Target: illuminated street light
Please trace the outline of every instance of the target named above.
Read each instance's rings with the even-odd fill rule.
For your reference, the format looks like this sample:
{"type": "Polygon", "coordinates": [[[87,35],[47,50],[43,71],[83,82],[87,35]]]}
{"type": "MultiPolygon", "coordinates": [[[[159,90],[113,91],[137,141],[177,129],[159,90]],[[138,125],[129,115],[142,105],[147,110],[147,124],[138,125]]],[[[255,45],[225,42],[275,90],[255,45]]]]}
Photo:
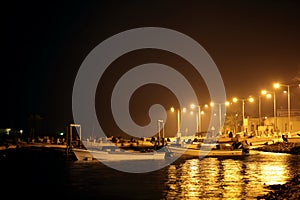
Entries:
{"type": "Polygon", "coordinates": [[[288,93],[287,96],[287,101],[288,109],[287,107],[288,113],[288,133],[290,133],[290,110],[291,112],[290,103],[290,85],[285,85],[278,83],[274,83],[273,86],[275,89],[278,89],[282,86],[287,87],[288,91],[286,92],[288,93]]]}
{"type": "Polygon", "coordinates": [[[290,121],[291,113],[291,103],[290,88],[292,86],[296,86],[300,87],[300,84],[295,84],[291,85],[278,83],[274,83],[273,86],[275,89],[279,89],[281,86],[286,87],[287,87],[287,103],[288,109],[287,107],[288,113],[288,133],[292,132],[291,131],[291,125],[290,123],[291,119],[290,121]]]}
{"type": "Polygon", "coordinates": [[[218,117],[219,115],[219,132],[221,132],[222,128],[222,105],[224,104],[225,106],[229,106],[230,104],[231,103],[227,101],[223,103],[218,103],[212,102],[210,103],[211,107],[214,107],[215,104],[218,104],[219,113],[218,117]]]}
{"type": "Polygon", "coordinates": [[[158,124],[157,122],[158,128],[158,147],[160,144],[160,130],[161,130],[160,126],[162,123],[162,137],[163,141],[162,144],[164,147],[164,121],[162,120],[157,120],[158,124]]]}
{"type": "Polygon", "coordinates": [[[247,98],[249,99],[241,99],[234,97],[233,100],[234,104],[235,103],[239,101],[243,102],[242,103],[242,115],[243,121],[242,123],[243,131],[245,127],[244,128],[245,122],[244,122],[245,120],[245,102],[247,101],[251,103],[254,102],[254,98],[252,97],[247,98]]]}
{"type": "MultiPolygon", "coordinates": [[[[274,89],[273,94],[273,109],[274,115],[273,113],[274,117],[274,131],[276,131],[277,127],[277,115],[276,100],[276,93],[274,89]]],[[[263,90],[262,89],[261,94],[266,96],[267,98],[271,98],[272,96],[271,94],[272,92],[265,90],[263,90]]],[[[276,86],[277,88],[277,83],[276,86]]]]}
{"type": "Polygon", "coordinates": [[[207,108],[208,106],[206,103],[204,106],[193,104],[191,104],[190,107],[191,109],[195,109],[197,106],[198,110],[198,113],[196,115],[197,132],[201,132],[202,130],[202,119],[201,114],[203,114],[204,113],[201,108],[202,107],[203,107],[207,108]]]}
{"type": "MultiPolygon", "coordinates": [[[[258,98],[258,105],[259,109],[258,107],[259,113],[259,124],[262,125],[262,106],[261,108],[262,101],[261,97],[263,96],[259,95],[258,98]]],[[[268,94],[266,90],[262,90],[261,93],[263,95],[267,97],[267,98],[271,98],[272,96],[269,92],[268,94]]]]}
{"type": "MultiPolygon", "coordinates": [[[[181,136],[181,110],[179,109],[177,109],[177,137],[180,138],[181,136]]],[[[175,108],[173,107],[170,108],[171,112],[175,112],[175,108]]],[[[186,112],[186,108],[183,108],[182,111],[184,113],[186,112]]]]}

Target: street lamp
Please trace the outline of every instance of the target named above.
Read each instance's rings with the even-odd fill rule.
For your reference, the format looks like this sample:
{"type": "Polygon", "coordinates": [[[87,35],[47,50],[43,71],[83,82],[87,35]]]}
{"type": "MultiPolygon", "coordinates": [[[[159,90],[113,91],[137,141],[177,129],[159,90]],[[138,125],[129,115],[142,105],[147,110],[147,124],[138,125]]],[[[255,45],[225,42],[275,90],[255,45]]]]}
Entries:
{"type": "Polygon", "coordinates": [[[262,123],[261,116],[261,112],[262,114],[261,109],[261,97],[259,94],[258,99],[258,105],[259,119],[259,126],[263,125],[262,124],[261,121],[262,123]]]}
{"type": "MultiPolygon", "coordinates": [[[[274,115],[273,113],[274,117],[274,131],[276,131],[277,125],[277,115],[276,100],[276,93],[274,89],[273,93],[273,109],[274,115]]],[[[272,92],[266,90],[262,90],[261,93],[261,94],[266,96],[267,98],[271,98],[272,96],[270,93],[272,92]]]]}
{"type": "Polygon", "coordinates": [[[268,97],[266,98],[270,98],[273,96],[265,90],[262,90],[260,94],[262,94],[258,96],[258,99],[259,103],[258,101],[259,107],[259,124],[262,125],[262,98],[261,100],[262,96],[261,95],[268,97]]]}
{"type": "Polygon", "coordinates": [[[245,120],[245,102],[247,101],[251,103],[254,102],[254,98],[252,97],[247,98],[249,99],[241,99],[234,97],[233,100],[234,103],[238,102],[236,101],[241,101],[242,103],[242,115],[243,121],[242,123],[243,131],[245,127],[244,128],[245,122],[244,122],[245,120]]]}
{"type": "MultiPolygon", "coordinates": [[[[177,137],[180,138],[181,136],[181,110],[179,109],[177,109],[177,137]]],[[[175,112],[175,108],[173,107],[170,108],[171,112],[175,112]]],[[[183,108],[182,111],[183,112],[185,113],[186,112],[186,108],[183,108]]]]}
{"type": "MultiPolygon", "coordinates": [[[[203,112],[201,108],[201,105],[191,104],[190,107],[191,109],[195,109],[197,106],[198,110],[198,114],[197,112],[196,116],[197,131],[198,133],[202,131],[202,119],[201,115],[203,112]]],[[[209,105],[205,104],[204,107],[207,108],[208,106],[209,105]]]]}
{"type": "Polygon", "coordinates": [[[282,86],[287,87],[287,101],[288,109],[287,107],[288,111],[288,133],[290,133],[290,114],[291,110],[290,106],[291,106],[290,100],[291,102],[290,97],[290,85],[286,85],[278,83],[274,83],[273,86],[276,90],[277,89],[281,87],[282,86]]]}
{"type": "Polygon", "coordinates": [[[162,120],[157,120],[158,124],[157,122],[158,128],[158,147],[160,144],[160,133],[161,127],[160,129],[160,124],[162,124],[162,137],[163,141],[162,144],[164,147],[164,121],[162,120]]]}
{"type": "Polygon", "coordinates": [[[218,114],[219,118],[219,132],[221,132],[222,126],[222,105],[225,104],[223,105],[228,106],[231,104],[227,101],[223,103],[219,103],[211,102],[210,105],[212,107],[214,107],[215,104],[218,104],[218,108],[219,116],[218,114]]]}

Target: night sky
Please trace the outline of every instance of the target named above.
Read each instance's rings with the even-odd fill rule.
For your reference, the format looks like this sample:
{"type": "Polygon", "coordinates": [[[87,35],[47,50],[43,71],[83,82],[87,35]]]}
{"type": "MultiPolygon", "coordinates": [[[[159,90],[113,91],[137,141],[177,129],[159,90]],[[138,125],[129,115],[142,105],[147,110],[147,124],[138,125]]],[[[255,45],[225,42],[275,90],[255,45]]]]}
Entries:
{"type": "MultiPolygon", "coordinates": [[[[133,28],[153,26],[173,29],[188,35],[200,43],[210,55],[220,70],[225,86],[228,100],[235,96],[246,99],[249,95],[257,97],[262,89],[271,89],[273,82],[278,81],[287,84],[292,84],[300,81],[300,2],[296,0],[266,1],[257,0],[247,1],[220,1],[210,0],[208,1],[133,1],[128,2],[112,1],[98,1],[40,2],[36,1],[26,2],[22,1],[2,4],[1,14],[2,46],[2,60],[0,85],[1,93],[1,111],[0,128],[12,127],[18,129],[27,129],[30,115],[38,114],[43,118],[45,130],[51,132],[64,130],[67,124],[73,121],[72,116],[72,92],[74,80],[80,65],[91,50],[104,40],[115,34],[133,28]]],[[[130,66],[153,60],[175,66],[182,61],[166,52],[144,51],[122,58],[123,60],[116,61],[115,65],[130,66]]],[[[291,88],[292,108],[300,108],[300,88],[291,88]]],[[[279,94],[278,99],[278,107],[286,107],[286,96],[279,94]]],[[[203,104],[209,102],[209,95],[205,94],[199,94],[199,102],[203,104]]],[[[107,80],[115,80],[120,74],[109,72],[107,80]]],[[[267,103],[265,113],[272,113],[272,103],[267,103]]],[[[249,105],[247,112],[255,116],[257,105],[251,110],[249,105]]],[[[177,103],[174,97],[170,97],[170,103],[164,102],[166,106],[177,103]]],[[[137,98],[145,98],[146,93],[141,88],[141,95],[136,94],[137,98]]],[[[194,87],[201,87],[205,91],[203,81],[199,80],[199,84],[194,87]]],[[[165,89],[153,86],[152,90],[159,91],[165,89]]],[[[154,103],[159,100],[155,98],[147,103],[154,103]]],[[[101,97],[96,96],[99,100],[101,108],[101,97]]],[[[162,91],[158,94],[170,94],[162,91]]],[[[147,123],[146,119],[140,123],[147,123]]],[[[138,104],[139,100],[133,100],[138,104]]]]}

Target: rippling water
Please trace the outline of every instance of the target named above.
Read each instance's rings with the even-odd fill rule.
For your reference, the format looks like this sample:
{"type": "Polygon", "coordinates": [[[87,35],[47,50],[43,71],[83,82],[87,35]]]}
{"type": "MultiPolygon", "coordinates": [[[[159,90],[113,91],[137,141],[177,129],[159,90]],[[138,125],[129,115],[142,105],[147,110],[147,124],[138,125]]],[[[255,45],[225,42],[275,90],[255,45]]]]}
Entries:
{"type": "MultiPolygon", "coordinates": [[[[122,172],[112,169],[97,161],[68,161],[57,159],[48,159],[44,158],[16,161],[7,164],[5,169],[2,162],[1,170],[8,170],[11,175],[1,179],[8,184],[7,189],[11,186],[19,189],[23,188],[23,192],[22,196],[32,196],[37,190],[42,191],[47,197],[68,197],[72,199],[253,199],[269,192],[265,185],[284,184],[296,174],[300,174],[300,155],[295,155],[268,153],[244,157],[218,158],[206,158],[200,159],[196,158],[184,159],[180,159],[168,166],[160,170],[147,173],[128,173],[122,172]],[[8,180],[10,177],[13,181],[8,180]]],[[[135,160],[124,164],[134,164],[135,160]]],[[[5,187],[2,192],[6,190],[5,187]]]]}

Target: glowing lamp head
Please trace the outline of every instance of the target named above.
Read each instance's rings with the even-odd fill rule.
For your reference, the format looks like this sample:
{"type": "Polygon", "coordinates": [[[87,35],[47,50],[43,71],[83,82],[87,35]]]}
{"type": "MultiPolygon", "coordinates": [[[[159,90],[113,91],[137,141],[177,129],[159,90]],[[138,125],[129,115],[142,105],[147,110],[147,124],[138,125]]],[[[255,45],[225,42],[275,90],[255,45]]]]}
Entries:
{"type": "Polygon", "coordinates": [[[280,88],[280,84],[279,83],[275,83],[274,82],[273,87],[276,89],[280,88]]]}
{"type": "Polygon", "coordinates": [[[175,108],[173,107],[172,106],[170,110],[172,111],[170,112],[175,112],[175,108]]]}
{"type": "Polygon", "coordinates": [[[266,90],[262,90],[261,93],[262,95],[266,95],[267,93],[267,91],[266,90]]]}

